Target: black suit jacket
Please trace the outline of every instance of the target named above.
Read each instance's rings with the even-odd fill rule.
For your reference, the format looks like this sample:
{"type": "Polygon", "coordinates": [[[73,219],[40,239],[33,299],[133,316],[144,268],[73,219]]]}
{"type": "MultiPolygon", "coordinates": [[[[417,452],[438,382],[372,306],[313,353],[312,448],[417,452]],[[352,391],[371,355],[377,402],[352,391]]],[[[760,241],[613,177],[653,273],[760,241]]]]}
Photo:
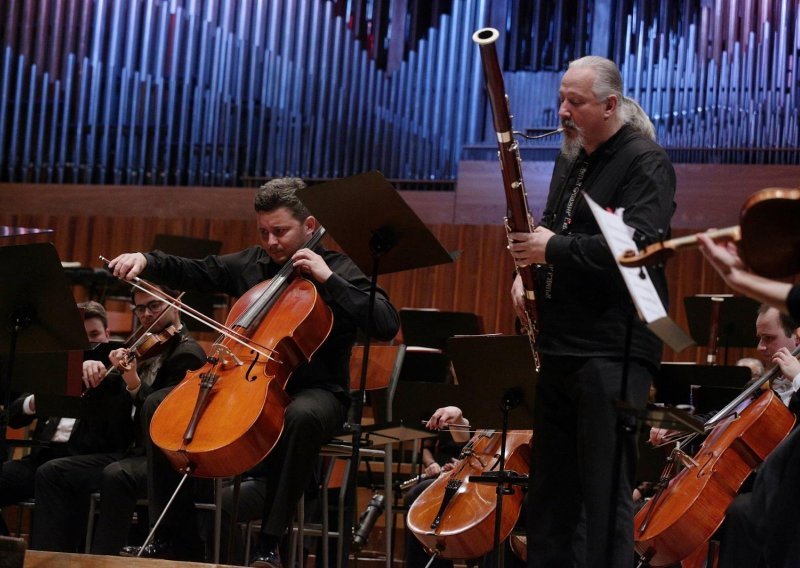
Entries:
{"type": "Polygon", "coordinates": [[[177,385],[183,378],[187,371],[199,368],[205,362],[205,355],[201,347],[183,331],[173,339],[166,349],[165,356],[152,385],[142,385],[136,396],[131,398],[119,373],[114,372],[81,400],[85,416],[78,420],[67,443],[54,443],[50,442],[60,417],[46,417],[26,415],[23,411],[24,399],[31,393],[24,393],[9,406],[9,425],[15,429],[26,426],[39,417],[32,439],[45,445],[33,446],[30,456],[40,463],[60,457],[98,453],[121,453],[133,446],[141,446],[141,429],[134,407],[139,407],[147,396],[156,390],[177,385]]]}

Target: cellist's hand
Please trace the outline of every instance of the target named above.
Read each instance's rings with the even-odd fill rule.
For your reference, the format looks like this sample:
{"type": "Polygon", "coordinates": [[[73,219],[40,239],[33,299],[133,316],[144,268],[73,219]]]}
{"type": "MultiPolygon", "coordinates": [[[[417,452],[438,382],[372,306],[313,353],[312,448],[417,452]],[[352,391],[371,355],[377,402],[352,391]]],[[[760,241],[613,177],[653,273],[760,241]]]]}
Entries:
{"type": "Polygon", "coordinates": [[[450,471],[455,468],[455,467],[459,462],[460,461],[456,458],[451,458],[449,462],[445,463],[442,467],[442,472],[446,472],[450,471]]]}
{"type": "Polygon", "coordinates": [[[785,346],[774,353],[772,359],[772,363],[779,366],[783,376],[791,380],[800,374],[800,361],[792,355],[790,351],[785,346]]]}
{"type": "Polygon", "coordinates": [[[114,276],[128,281],[132,280],[136,277],[143,271],[147,264],[147,260],[142,253],[137,252],[135,253],[125,253],[118,256],[110,261],[108,267],[114,276]]]}
{"type": "Polygon", "coordinates": [[[676,434],[674,430],[663,428],[657,428],[653,427],[655,428],[651,428],[648,442],[653,446],[657,446],[661,445],[665,443],[665,439],[674,434],[676,434]]]}
{"type": "Polygon", "coordinates": [[[442,471],[442,467],[438,463],[434,461],[425,468],[424,473],[427,478],[434,478],[439,476],[442,471]]]}
{"type": "Polygon", "coordinates": [[[311,276],[319,283],[323,283],[327,281],[333,273],[321,256],[308,248],[304,248],[297,251],[292,257],[293,267],[302,274],[311,276]]]}
{"type": "Polygon", "coordinates": [[[455,406],[446,406],[436,410],[428,421],[426,427],[432,430],[438,430],[448,428],[450,424],[465,425],[469,424],[463,416],[463,414],[460,408],[455,406]]]}

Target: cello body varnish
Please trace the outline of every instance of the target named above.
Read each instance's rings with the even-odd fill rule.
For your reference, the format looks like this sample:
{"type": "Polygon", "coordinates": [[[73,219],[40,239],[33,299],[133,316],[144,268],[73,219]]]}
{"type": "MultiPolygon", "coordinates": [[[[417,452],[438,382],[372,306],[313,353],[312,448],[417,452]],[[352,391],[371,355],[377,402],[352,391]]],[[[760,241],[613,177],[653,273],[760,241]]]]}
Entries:
{"type": "MultiPolygon", "coordinates": [[[[273,449],[282,432],[285,409],[290,400],[284,389],[293,371],[301,364],[309,360],[330,333],[333,323],[332,312],[320,297],[312,281],[298,277],[275,289],[277,277],[253,287],[234,304],[226,323],[231,330],[253,343],[251,348],[226,336],[212,346],[208,362],[200,369],[189,374],[161,403],[153,417],[150,428],[151,438],[177,470],[201,477],[224,477],[237,475],[253,467],[273,449]]],[[[290,275],[291,266],[285,272],[290,275]]]]}
{"type": "MultiPolygon", "coordinates": [[[[466,446],[459,463],[451,471],[444,473],[422,492],[411,506],[406,521],[407,525],[417,538],[428,550],[442,558],[451,559],[469,559],[481,557],[492,550],[494,542],[495,510],[497,503],[496,485],[470,481],[469,476],[493,472],[498,468],[502,434],[498,431],[479,431],[466,446]]],[[[505,468],[521,474],[529,473],[530,463],[532,431],[509,431],[507,439],[505,468]]],[[[503,496],[501,524],[501,542],[507,538],[519,517],[524,493],[520,487],[514,487],[512,493],[503,496]]]]}
{"type": "Polygon", "coordinates": [[[723,521],[727,509],[748,476],[789,433],[796,419],[772,390],[761,391],[754,400],[744,403],[740,411],[715,426],[693,459],[698,464],[689,466],[672,479],[664,490],[653,498],[637,513],[634,523],[635,550],[654,568],[670,566],[688,558],[708,541],[723,521]]]}

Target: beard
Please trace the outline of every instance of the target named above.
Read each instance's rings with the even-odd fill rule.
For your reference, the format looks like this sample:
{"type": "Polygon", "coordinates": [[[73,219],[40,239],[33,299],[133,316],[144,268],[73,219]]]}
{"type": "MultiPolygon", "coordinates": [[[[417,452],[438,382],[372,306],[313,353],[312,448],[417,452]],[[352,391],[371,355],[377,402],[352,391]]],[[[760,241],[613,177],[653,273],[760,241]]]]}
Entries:
{"type": "Polygon", "coordinates": [[[560,150],[563,156],[570,160],[576,159],[583,146],[583,137],[580,130],[572,120],[562,120],[561,125],[565,130],[562,136],[562,141],[560,150]]]}

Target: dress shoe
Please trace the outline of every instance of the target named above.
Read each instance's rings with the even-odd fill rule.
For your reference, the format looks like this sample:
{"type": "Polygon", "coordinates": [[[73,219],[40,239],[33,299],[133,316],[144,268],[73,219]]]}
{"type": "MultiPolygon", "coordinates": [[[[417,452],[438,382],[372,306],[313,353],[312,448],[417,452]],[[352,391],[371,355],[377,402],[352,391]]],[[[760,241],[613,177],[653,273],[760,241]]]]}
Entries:
{"type": "Polygon", "coordinates": [[[159,558],[164,559],[172,559],[174,556],[167,543],[157,540],[153,540],[148,544],[140,554],[141,546],[135,546],[129,545],[124,547],[120,552],[120,556],[129,557],[159,558]]]}
{"type": "Polygon", "coordinates": [[[255,558],[251,562],[250,566],[254,568],[283,568],[279,553],[277,551],[273,551],[263,554],[257,554],[255,558]]]}

